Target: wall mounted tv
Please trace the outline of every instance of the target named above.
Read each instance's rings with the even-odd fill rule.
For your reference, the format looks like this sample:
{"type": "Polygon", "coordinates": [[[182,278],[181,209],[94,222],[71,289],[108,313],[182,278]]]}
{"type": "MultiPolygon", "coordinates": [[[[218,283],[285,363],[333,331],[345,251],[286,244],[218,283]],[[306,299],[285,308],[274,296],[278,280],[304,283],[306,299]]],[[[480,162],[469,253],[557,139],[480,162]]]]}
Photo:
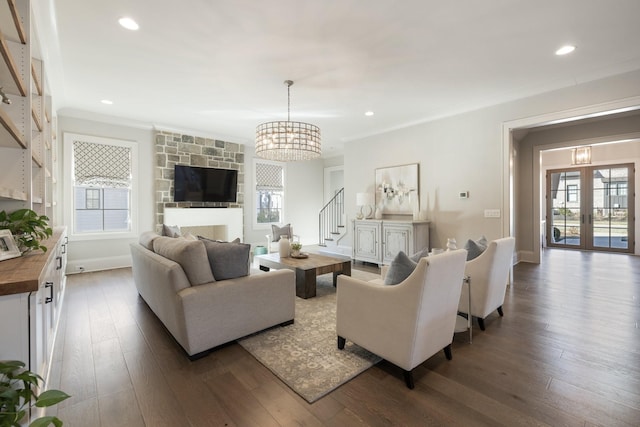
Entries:
{"type": "Polygon", "coordinates": [[[174,174],[174,202],[236,202],[237,194],[237,170],[213,168],[191,166],[185,165],[175,165],[174,174]]]}

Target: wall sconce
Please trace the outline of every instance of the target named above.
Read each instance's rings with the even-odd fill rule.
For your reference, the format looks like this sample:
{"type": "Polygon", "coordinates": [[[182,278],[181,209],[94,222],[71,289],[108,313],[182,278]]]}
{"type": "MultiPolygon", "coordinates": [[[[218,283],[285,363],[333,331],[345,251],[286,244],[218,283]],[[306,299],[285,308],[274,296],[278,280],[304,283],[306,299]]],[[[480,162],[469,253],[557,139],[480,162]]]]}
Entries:
{"type": "Polygon", "coordinates": [[[356,215],[357,219],[361,219],[365,218],[370,219],[373,213],[374,195],[370,193],[356,193],[356,205],[360,207],[358,214],[356,215]],[[363,211],[363,207],[366,212],[366,215],[363,211]]]}
{"type": "Polygon", "coordinates": [[[571,165],[578,165],[591,164],[591,146],[582,146],[584,147],[579,147],[572,149],[572,160],[571,165]]]}

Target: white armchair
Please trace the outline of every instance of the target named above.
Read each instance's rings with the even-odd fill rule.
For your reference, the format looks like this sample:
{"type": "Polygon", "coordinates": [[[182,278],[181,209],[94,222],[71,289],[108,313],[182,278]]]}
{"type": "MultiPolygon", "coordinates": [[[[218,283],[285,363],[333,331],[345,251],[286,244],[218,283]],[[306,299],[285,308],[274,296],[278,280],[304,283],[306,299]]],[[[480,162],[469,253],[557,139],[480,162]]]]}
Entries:
{"type": "Polygon", "coordinates": [[[460,297],[467,251],[462,249],[422,259],[409,277],[397,285],[384,285],[360,280],[344,275],[337,276],[337,324],[338,348],[343,349],[347,339],[398,366],[404,370],[404,376],[407,387],[412,389],[414,385],[412,370],[443,348],[447,359],[451,360],[451,347],[456,319],[458,301],[460,297]]]}
{"type": "Polygon", "coordinates": [[[293,227],[289,224],[287,224],[282,226],[272,225],[272,232],[266,235],[266,247],[269,253],[278,252],[279,248],[279,241],[281,236],[285,236],[291,241],[299,241],[299,236],[293,234],[293,227]]]}
{"type": "Polygon", "coordinates": [[[515,246],[515,237],[504,237],[490,242],[484,252],[477,257],[466,262],[465,273],[470,277],[471,295],[471,310],[469,310],[469,301],[467,288],[468,284],[463,284],[463,290],[459,301],[458,312],[469,314],[477,318],[481,330],[485,330],[484,319],[492,312],[497,310],[500,316],[503,316],[502,306],[504,301],[509,273],[513,263],[513,254],[515,246]]]}

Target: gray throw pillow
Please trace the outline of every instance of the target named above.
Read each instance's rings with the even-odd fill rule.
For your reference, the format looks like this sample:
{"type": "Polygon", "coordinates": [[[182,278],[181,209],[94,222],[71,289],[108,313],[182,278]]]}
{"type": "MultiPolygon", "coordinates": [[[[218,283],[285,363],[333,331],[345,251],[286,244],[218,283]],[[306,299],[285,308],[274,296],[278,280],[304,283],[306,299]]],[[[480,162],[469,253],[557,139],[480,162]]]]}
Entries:
{"type": "Polygon", "coordinates": [[[481,236],[478,240],[474,240],[470,239],[466,242],[465,247],[467,251],[467,261],[474,259],[483,253],[486,249],[488,244],[487,240],[485,236],[481,236]]]}
{"type": "Polygon", "coordinates": [[[249,274],[250,263],[249,260],[251,245],[242,243],[220,242],[205,239],[201,239],[205,246],[210,268],[216,281],[246,276],[249,274]]]}
{"type": "Polygon", "coordinates": [[[289,224],[283,225],[285,226],[280,227],[276,225],[272,224],[272,241],[275,242],[279,241],[281,237],[286,237],[291,238],[292,234],[291,229],[291,225],[289,224]]]}
{"type": "Polygon", "coordinates": [[[179,227],[177,226],[172,226],[165,224],[163,224],[162,233],[163,236],[174,237],[172,238],[179,237],[182,235],[179,227]]]}
{"type": "Polygon", "coordinates": [[[162,236],[153,240],[153,244],[154,252],[181,265],[189,281],[192,286],[208,283],[214,281],[214,277],[207,261],[207,253],[204,244],[200,241],[192,241],[181,238],[173,238],[166,236],[162,236]]]}
{"type": "Polygon", "coordinates": [[[384,281],[385,285],[395,285],[400,283],[410,276],[417,266],[417,263],[413,261],[401,250],[396,256],[390,265],[384,281]]]}
{"type": "Polygon", "coordinates": [[[420,259],[429,255],[429,251],[428,247],[426,247],[421,250],[411,255],[409,258],[413,261],[417,263],[420,259]]]}

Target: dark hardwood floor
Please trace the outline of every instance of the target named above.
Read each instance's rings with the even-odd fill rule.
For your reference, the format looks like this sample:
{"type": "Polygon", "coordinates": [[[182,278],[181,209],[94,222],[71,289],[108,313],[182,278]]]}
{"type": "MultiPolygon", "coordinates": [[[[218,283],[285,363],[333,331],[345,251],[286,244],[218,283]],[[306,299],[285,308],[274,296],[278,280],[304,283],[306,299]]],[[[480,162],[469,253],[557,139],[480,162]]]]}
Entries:
{"type": "Polygon", "coordinates": [[[441,351],[415,370],[415,390],[406,389],[399,369],[383,361],[313,404],[306,403],[237,344],[232,344],[191,363],[137,294],[128,269],[69,276],[67,291],[52,367],[51,386],[61,388],[74,397],[58,405],[58,414],[68,426],[394,426],[458,425],[462,426],[531,425],[573,426],[640,426],[640,257],[624,255],[546,249],[541,265],[517,264],[514,283],[507,291],[503,319],[494,312],[486,321],[486,332],[475,327],[473,344],[469,344],[467,333],[456,334],[453,345],[453,361],[447,361],[441,351]]]}

